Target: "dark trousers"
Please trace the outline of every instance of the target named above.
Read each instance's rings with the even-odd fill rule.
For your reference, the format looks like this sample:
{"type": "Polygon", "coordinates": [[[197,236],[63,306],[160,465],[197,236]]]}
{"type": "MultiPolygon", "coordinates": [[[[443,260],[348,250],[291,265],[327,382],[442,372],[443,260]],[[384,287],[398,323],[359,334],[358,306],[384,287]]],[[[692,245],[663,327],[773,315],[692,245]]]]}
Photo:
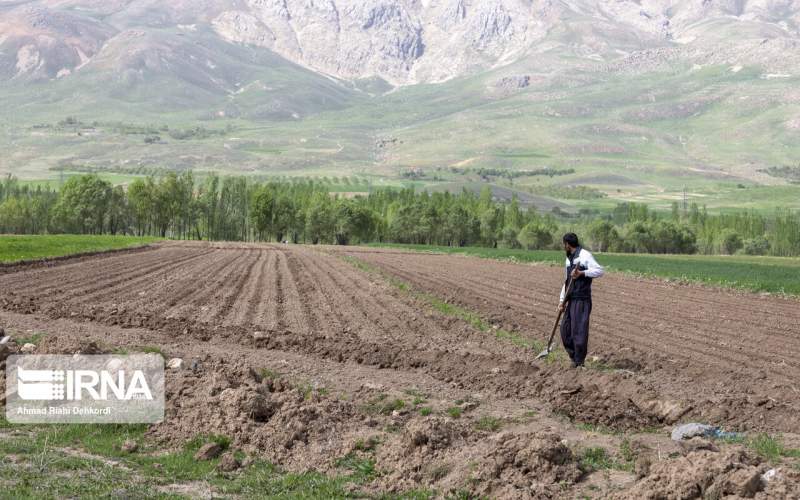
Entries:
{"type": "Polygon", "coordinates": [[[574,363],[583,364],[587,355],[589,331],[589,323],[592,306],[592,299],[572,299],[568,304],[563,317],[560,330],[562,342],[565,349],[574,363]]]}

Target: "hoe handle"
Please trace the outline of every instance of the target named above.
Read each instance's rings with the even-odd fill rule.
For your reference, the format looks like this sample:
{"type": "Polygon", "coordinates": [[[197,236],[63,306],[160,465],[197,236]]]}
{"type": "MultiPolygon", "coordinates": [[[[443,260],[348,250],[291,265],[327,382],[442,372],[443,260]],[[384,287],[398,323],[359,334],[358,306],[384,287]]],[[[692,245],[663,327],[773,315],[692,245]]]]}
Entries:
{"type": "MultiPolygon", "coordinates": [[[[559,311],[552,330],[547,346],[547,351],[549,352],[551,348],[555,334],[557,330],[563,314],[563,310],[559,309],[559,311]]],[[[564,306],[566,307],[569,302],[569,295],[571,291],[573,286],[574,280],[570,277],[568,285],[565,294],[564,306]]]]}

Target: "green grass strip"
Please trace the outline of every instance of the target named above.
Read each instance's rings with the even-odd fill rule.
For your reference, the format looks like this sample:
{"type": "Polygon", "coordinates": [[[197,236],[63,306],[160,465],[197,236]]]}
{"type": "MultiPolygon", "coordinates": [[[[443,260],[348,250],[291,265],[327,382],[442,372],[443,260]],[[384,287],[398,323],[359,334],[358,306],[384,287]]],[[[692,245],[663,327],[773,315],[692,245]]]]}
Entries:
{"type": "Polygon", "coordinates": [[[117,236],[104,235],[0,235],[0,263],[10,263],[71,255],[120,249],[145,245],[157,241],[159,238],[149,237],[117,236]]]}
{"type": "MultiPolygon", "coordinates": [[[[747,256],[670,255],[597,253],[598,262],[609,270],[687,282],[694,282],[761,292],[795,295],[800,295],[800,258],[747,256]]],[[[561,266],[564,262],[564,253],[560,251],[532,251],[513,249],[497,249],[477,247],[456,247],[390,244],[377,244],[369,246],[407,249],[415,251],[465,255],[491,259],[518,262],[538,262],[561,266]]]]}

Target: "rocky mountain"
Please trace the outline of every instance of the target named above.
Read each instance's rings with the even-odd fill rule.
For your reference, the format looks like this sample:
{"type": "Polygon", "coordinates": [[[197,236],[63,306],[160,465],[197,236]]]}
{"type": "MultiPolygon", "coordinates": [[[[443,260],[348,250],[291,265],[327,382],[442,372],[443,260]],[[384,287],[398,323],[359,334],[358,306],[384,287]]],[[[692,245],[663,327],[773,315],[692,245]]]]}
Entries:
{"type": "MultiPolygon", "coordinates": [[[[438,82],[502,66],[524,59],[542,58],[560,66],[599,61],[610,67],[625,68],[645,58],[661,61],[675,56],[694,63],[760,64],[769,73],[789,71],[797,62],[800,39],[800,1],[785,0],[258,0],[1,0],[0,5],[0,79],[34,80],[64,78],[136,39],[137,50],[147,51],[151,40],[157,57],[169,60],[169,51],[180,57],[180,43],[163,44],[152,40],[211,32],[222,41],[266,49],[310,70],[345,80],[379,77],[393,85],[438,82]]],[[[119,71],[143,68],[158,62],[130,58],[119,71]]],[[[188,64],[206,65],[208,61],[188,59],[172,68],[182,72],[188,64]]],[[[216,81],[213,75],[205,76],[210,83],[216,81]]]]}
{"type": "Polygon", "coordinates": [[[341,106],[351,92],[339,82],[295,64],[266,48],[228,41],[213,30],[212,21],[235,7],[235,2],[192,0],[161,2],[146,0],[93,1],[87,0],[16,1],[0,1],[0,86],[0,100],[7,99],[6,107],[41,104],[35,97],[44,97],[44,101],[73,101],[79,109],[81,98],[86,105],[100,98],[142,104],[152,110],[167,111],[195,109],[199,118],[211,113],[221,116],[261,119],[290,119],[341,106]],[[8,98],[20,92],[35,92],[34,98],[25,93],[22,100],[8,98]]]}

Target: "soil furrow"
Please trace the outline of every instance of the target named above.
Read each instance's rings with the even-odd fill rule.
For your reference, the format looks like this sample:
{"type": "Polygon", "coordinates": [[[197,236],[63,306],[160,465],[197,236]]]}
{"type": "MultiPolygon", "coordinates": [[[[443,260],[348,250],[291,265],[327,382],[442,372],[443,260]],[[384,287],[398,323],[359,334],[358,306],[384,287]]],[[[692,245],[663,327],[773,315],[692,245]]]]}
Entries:
{"type": "Polygon", "coordinates": [[[139,269],[145,268],[162,259],[170,260],[178,255],[193,255],[193,253],[174,249],[156,249],[141,256],[120,255],[114,258],[105,259],[92,269],[91,273],[86,273],[86,267],[79,264],[72,264],[68,266],[60,266],[0,276],[0,282],[4,287],[15,288],[20,283],[25,283],[28,292],[41,296],[50,295],[52,290],[60,291],[64,289],[76,288],[88,283],[92,285],[98,277],[112,279],[119,274],[133,274],[139,269]],[[38,279],[32,280],[35,275],[38,279]]]}
{"type": "Polygon", "coordinates": [[[156,306],[151,310],[171,318],[198,318],[198,312],[202,313],[211,307],[209,299],[217,293],[224,284],[224,278],[228,277],[230,270],[235,268],[238,264],[246,259],[247,255],[242,252],[236,252],[221,250],[222,257],[216,265],[198,274],[189,274],[183,279],[179,280],[175,283],[183,292],[170,293],[165,303],[155,302],[156,306]]]}
{"type": "Polygon", "coordinates": [[[187,254],[171,260],[158,261],[136,269],[132,272],[121,272],[109,277],[101,275],[89,282],[93,285],[84,288],[72,289],[62,293],[70,298],[79,296],[81,301],[86,302],[97,300],[102,300],[108,297],[114,296],[117,291],[122,290],[129,291],[141,283],[152,283],[152,276],[161,273],[171,272],[182,268],[194,261],[202,258],[204,254],[195,255],[187,254]]]}
{"type": "MultiPolygon", "coordinates": [[[[642,328],[641,318],[648,312],[646,308],[636,307],[595,299],[595,310],[607,309],[616,311],[612,318],[595,314],[593,321],[593,330],[601,336],[616,339],[626,338],[628,345],[633,344],[646,351],[657,349],[669,351],[667,355],[685,359],[695,359],[704,365],[708,363],[724,366],[735,364],[761,362],[777,374],[784,373],[787,365],[794,370],[800,369],[800,363],[795,362],[796,358],[778,367],[771,367],[770,363],[776,356],[800,354],[796,348],[776,345],[773,351],[765,349],[763,343],[755,339],[741,342],[739,346],[742,352],[720,351],[720,342],[730,330],[725,328],[725,324],[719,321],[713,327],[704,322],[697,321],[683,326],[682,330],[674,331],[669,322],[650,323],[639,338],[623,337],[611,332],[618,331],[636,331],[642,328]],[[704,331],[702,337],[681,332],[704,331]],[[674,349],[664,349],[665,345],[674,349]]],[[[531,305],[538,303],[532,296],[528,301],[519,301],[502,294],[490,294],[484,290],[489,287],[482,282],[466,279],[457,281],[449,278],[450,274],[425,267],[421,272],[406,272],[398,265],[371,260],[397,276],[422,286],[427,290],[440,289],[443,284],[447,286],[449,296],[455,296],[460,303],[481,309],[483,313],[496,311],[494,304],[499,302],[522,311],[532,310],[531,305]],[[469,300],[479,296],[481,300],[469,300]]],[[[532,324],[521,317],[522,324],[529,328],[546,330],[546,324],[539,322],[532,324]]],[[[728,327],[742,328],[738,323],[730,323],[728,327]]],[[[663,313],[657,313],[663,320],[663,313]]]]}
{"type": "Polygon", "coordinates": [[[287,313],[295,318],[294,322],[298,325],[303,336],[311,336],[321,331],[326,331],[330,329],[330,325],[325,318],[320,316],[322,311],[319,306],[318,290],[311,280],[309,275],[305,268],[296,256],[281,252],[284,258],[282,265],[286,270],[292,286],[300,300],[296,302],[283,303],[287,306],[287,313]]]}
{"type": "Polygon", "coordinates": [[[230,325],[262,325],[263,323],[257,319],[258,311],[262,303],[275,300],[268,295],[273,292],[272,288],[267,288],[267,280],[271,270],[275,256],[275,252],[269,249],[260,251],[258,262],[256,265],[257,271],[250,276],[243,293],[243,299],[234,304],[234,309],[225,320],[223,324],[230,325]]]}
{"type": "Polygon", "coordinates": [[[329,256],[324,256],[328,261],[324,269],[333,289],[346,290],[351,294],[350,301],[359,304],[359,312],[372,324],[378,326],[377,332],[392,336],[385,340],[413,345],[435,342],[451,350],[467,350],[474,353],[476,349],[482,352],[491,352],[491,347],[498,345],[493,341],[485,343],[486,335],[470,336],[466,335],[460,343],[452,343],[450,336],[444,332],[434,323],[420,321],[421,316],[418,309],[383,293],[374,293],[375,286],[367,277],[353,272],[352,265],[332,260],[329,256]]]}
{"type": "Polygon", "coordinates": [[[212,300],[212,304],[207,312],[207,316],[202,314],[200,316],[201,320],[211,322],[224,323],[226,318],[232,311],[237,300],[242,302],[241,306],[247,309],[250,303],[246,300],[242,300],[243,291],[247,282],[251,280],[256,281],[258,277],[253,274],[253,270],[261,260],[263,252],[259,250],[248,251],[248,259],[231,272],[229,278],[226,282],[232,282],[231,288],[221,288],[220,293],[212,300]]]}

